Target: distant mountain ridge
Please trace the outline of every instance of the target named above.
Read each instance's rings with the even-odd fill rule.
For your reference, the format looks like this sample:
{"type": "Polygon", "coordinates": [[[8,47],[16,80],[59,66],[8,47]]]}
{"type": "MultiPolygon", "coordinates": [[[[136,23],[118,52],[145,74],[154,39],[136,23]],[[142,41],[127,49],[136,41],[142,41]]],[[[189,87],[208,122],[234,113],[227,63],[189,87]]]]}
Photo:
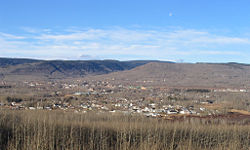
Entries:
{"type": "Polygon", "coordinates": [[[129,82],[129,84],[136,83],[140,84],[145,83],[152,85],[177,86],[191,86],[214,87],[246,87],[250,88],[250,64],[242,64],[233,62],[229,63],[175,63],[166,61],[148,60],[123,61],[111,60],[87,60],[89,61],[81,60],[49,60],[51,61],[44,60],[24,59],[0,58],[0,79],[8,79],[8,81],[16,80],[23,80],[35,78],[34,80],[41,79],[62,79],[71,78],[88,77],[99,80],[102,79],[115,79],[115,82],[129,82]]]}
{"type": "MultiPolygon", "coordinates": [[[[49,60],[51,61],[43,60],[26,59],[12,58],[0,58],[0,74],[5,75],[23,75],[52,77],[56,78],[58,77],[62,78],[69,77],[83,77],[89,75],[97,75],[110,73],[112,72],[128,70],[151,62],[159,62],[154,60],[142,60],[128,61],[106,60],[69,60],[49,60]]],[[[168,63],[173,63],[171,62],[165,62],[168,63]]]]}
{"type": "Polygon", "coordinates": [[[12,65],[17,65],[21,64],[30,63],[39,62],[40,60],[31,59],[17,58],[0,58],[0,67],[6,67],[12,65]]]}

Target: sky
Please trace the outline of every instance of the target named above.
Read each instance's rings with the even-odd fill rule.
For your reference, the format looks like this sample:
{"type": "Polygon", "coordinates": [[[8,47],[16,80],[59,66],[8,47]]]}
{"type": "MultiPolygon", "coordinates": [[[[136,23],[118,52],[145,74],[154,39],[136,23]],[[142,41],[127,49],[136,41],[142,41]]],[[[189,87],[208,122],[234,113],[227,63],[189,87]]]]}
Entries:
{"type": "Polygon", "coordinates": [[[250,0],[143,0],[0,0],[0,57],[45,59],[50,60],[54,59],[73,60],[108,59],[125,60],[162,60],[180,62],[229,62],[250,63],[250,0]]]}

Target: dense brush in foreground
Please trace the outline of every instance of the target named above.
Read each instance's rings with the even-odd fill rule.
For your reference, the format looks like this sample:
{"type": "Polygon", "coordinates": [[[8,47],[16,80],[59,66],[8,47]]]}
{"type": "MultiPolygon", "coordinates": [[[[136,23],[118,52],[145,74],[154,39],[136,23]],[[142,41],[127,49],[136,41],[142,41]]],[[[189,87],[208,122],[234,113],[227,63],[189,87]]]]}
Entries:
{"type": "Polygon", "coordinates": [[[135,149],[139,150],[178,149],[243,149],[248,150],[250,146],[250,126],[239,123],[231,124],[217,120],[211,121],[195,119],[179,122],[172,122],[161,119],[154,119],[137,116],[102,114],[79,114],[57,111],[2,111],[0,113],[0,144],[1,150],[73,150],[110,150],[114,149],[118,150],[135,149]]]}

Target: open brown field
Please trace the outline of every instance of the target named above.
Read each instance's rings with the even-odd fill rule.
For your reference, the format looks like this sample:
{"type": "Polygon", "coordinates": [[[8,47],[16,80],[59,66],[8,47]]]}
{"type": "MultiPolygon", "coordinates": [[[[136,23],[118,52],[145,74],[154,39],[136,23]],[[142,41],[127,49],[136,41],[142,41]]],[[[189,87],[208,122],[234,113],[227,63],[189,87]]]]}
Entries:
{"type": "Polygon", "coordinates": [[[2,150],[77,150],[122,150],[138,150],[191,149],[211,149],[249,150],[250,146],[250,126],[246,124],[246,121],[230,120],[220,118],[216,119],[192,118],[181,121],[172,121],[154,118],[148,118],[136,115],[108,114],[99,114],[89,113],[85,114],[57,111],[18,111],[0,110],[0,145],[2,150]]]}

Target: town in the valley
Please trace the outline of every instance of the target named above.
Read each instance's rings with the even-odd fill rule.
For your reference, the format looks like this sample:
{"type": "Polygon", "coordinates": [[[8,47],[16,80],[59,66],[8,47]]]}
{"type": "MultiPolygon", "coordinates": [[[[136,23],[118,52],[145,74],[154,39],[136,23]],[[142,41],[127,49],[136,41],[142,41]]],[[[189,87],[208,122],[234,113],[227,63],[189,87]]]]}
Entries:
{"type": "MultiPolygon", "coordinates": [[[[0,105],[1,109],[22,110],[48,110],[52,111],[56,110],[69,111],[77,113],[86,113],[90,112],[101,113],[121,113],[127,115],[140,115],[148,117],[154,117],[168,119],[174,119],[182,117],[193,117],[229,115],[231,114],[238,113],[245,115],[250,115],[238,104],[234,108],[234,98],[243,99],[250,96],[249,89],[243,88],[215,88],[193,87],[180,87],[154,86],[146,83],[155,81],[138,81],[133,83],[129,82],[116,82],[116,79],[113,78],[108,80],[86,80],[80,79],[74,80],[38,81],[2,82],[0,86],[1,97],[1,101],[0,105]]],[[[250,105],[248,102],[246,105],[242,103],[242,107],[247,107],[250,105]]]]}

